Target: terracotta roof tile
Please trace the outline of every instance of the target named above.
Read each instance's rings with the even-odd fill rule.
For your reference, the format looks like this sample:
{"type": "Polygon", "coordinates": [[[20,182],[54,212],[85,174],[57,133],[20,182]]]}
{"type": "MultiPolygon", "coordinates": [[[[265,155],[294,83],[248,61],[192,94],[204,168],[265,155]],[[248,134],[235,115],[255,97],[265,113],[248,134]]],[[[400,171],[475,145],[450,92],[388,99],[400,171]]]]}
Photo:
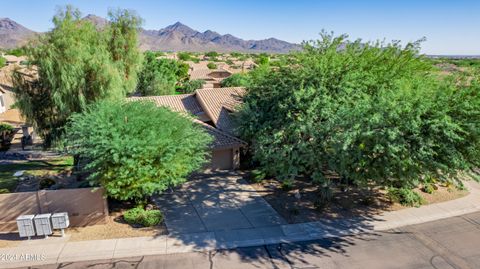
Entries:
{"type": "Polygon", "coordinates": [[[203,110],[197,101],[193,94],[184,94],[180,95],[172,95],[158,96],[136,97],[131,97],[127,99],[137,101],[146,100],[154,101],[157,106],[163,106],[168,107],[175,111],[180,112],[186,112],[191,114],[196,115],[203,112],[203,110]]]}
{"type": "Polygon", "coordinates": [[[211,146],[214,149],[223,149],[235,147],[243,147],[247,145],[247,143],[240,139],[221,131],[214,127],[208,124],[198,120],[193,121],[203,126],[207,132],[208,133],[214,137],[214,140],[211,146]]]}
{"type": "Polygon", "coordinates": [[[242,98],[245,93],[245,88],[241,87],[229,87],[227,88],[208,88],[196,90],[197,100],[217,128],[225,132],[232,134],[234,130],[233,122],[229,113],[235,111],[235,108],[242,102],[242,98]]]}

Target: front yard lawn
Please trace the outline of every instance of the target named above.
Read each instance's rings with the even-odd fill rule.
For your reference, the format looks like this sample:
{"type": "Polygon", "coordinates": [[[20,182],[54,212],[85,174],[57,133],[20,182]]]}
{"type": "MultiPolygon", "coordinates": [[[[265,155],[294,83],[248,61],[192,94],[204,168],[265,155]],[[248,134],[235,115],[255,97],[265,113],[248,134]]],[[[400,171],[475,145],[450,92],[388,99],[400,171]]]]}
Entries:
{"type": "Polygon", "coordinates": [[[64,157],[47,160],[21,161],[14,161],[2,164],[0,164],[0,193],[6,193],[13,192],[17,185],[19,178],[12,175],[18,171],[25,170],[24,176],[30,175],[35,176],[41,176],[51,174],[58,174],[62,172],[67,170],[71,170],[73,163],[73,158],[69,156],[64,157]]]}

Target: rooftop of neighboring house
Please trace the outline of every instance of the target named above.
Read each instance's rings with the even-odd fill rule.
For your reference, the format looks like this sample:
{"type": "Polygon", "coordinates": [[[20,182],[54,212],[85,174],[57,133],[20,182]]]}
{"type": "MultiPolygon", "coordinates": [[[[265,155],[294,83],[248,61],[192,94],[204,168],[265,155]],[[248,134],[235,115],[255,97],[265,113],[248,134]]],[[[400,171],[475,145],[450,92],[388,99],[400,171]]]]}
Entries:
{"type": "Polygon", "coordinates": [[[192,94],[161,96],[135,97],[130,97],[129,100],[148,100],[152,101],[158,106],[164,106],[178,112],[184,112],[196,117],[195,121],[201,123],[211,135],[215,137],[213,145],[214,149],[246,145],[246,143],[234,136],[234,125],[230,113],[234,112],[238,105],[242,102],[241,100],[246,91],[243,87],[231,87],[227,88],[220,88],[198,89],[192,94]]]}
{"type": "Polygon", "coordinates": [[[22,56],[18,57],[13,55],[3,55],[2,57],[6,59],[7,63],[19,63],[23,61],[25,61],[28,59],[24,56],[22,56]]]}
{"type": "Polygon", "coordinates": [[[192,70],[189,72],[190,80],[200,80],[198,79],[207,80],[209,79],[218,80],[222,78],[216,78],[212,76],[210,76],[214,73],[225,73],[227,77],[233,73],[228,70],[222,69],[200,69],[196,70],[192,70]]]}

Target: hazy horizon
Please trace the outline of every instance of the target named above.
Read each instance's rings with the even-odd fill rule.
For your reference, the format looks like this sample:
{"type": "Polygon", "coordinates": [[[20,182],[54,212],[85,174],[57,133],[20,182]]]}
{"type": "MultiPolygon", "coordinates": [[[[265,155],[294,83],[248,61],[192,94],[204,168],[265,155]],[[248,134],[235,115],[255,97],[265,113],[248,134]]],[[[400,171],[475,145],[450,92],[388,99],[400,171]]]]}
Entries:
{"type": "Polygon", "coordinates": [[[0,17],[7,17],[34,31],[41,32],[48,31],[52,26],[51,19],[58,7],[70,4],[80,9],[83,15],[92,14],[102,17],[107,17],[108,8],[125,8],[135,10],[144,20],[143,28],[150,30],[163,28],[178,21],[198,31],[212,30],[222,34],[230,34],[243,39],[266,39],[272,37],[294,43],[300,43],[305,40],[318,39],[320,30],[332,31],[336,34],[348,34],[351,40],[360,38],[365,41],[384,40],[388,42],[392,40],[400,40],[404,43],[414,41],[426,37],[426,41],[422,43],[422,53],[432,55],[479,56],[480,52],[480,18],[477,14],[480,10],[480,2],[466,0],[453,2],[427,0],[423,1],[408,1],[397,2],[373,0],[365,1],[333,1],[312,2],[304,0],[292,2],[288,1],[251,1],[233,2],[213,0],[199,1],[127,1],[123,0],[111,1],[49,0],[45,1],[5,1],[1,4],[0,17]]]}

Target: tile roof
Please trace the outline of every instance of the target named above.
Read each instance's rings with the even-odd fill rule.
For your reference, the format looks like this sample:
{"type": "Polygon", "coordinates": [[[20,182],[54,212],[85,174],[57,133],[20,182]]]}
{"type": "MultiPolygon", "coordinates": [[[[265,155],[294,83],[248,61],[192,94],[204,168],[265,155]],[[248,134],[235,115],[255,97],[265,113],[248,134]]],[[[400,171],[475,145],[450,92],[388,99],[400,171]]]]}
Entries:
{"type": "Polygon", "coordinates": [[[242,102],[242,98],[245,93],[245,88],[241,87],[229,87],[227,88],[208,88],[196,90],[197,100],[205,112],[217,128],[225,132],[232,134],[234,130],[234,126],[231,117],[228,113],[235,111],[235,108],[242,102]]]}
{"type": "Polygon", "coordinates": [[[203,112],[203,110],[195,98],[194,94],[183,94],[181,95],[173,95],[157,96],[135,97],[130,97],[127,99],[136,101],[147,100],[153,101],[158,106],[165,106],[170,108],[175,111],[180,112],[186,112],[195,115],[197,115],[203,112]]]}
{"type": "Polygon", "coordinates": [[[201,121],[195,119],[194,122],[195,122],[203,126],[207,132],[208,133],[214,137],[214,140],[211,146],[214,149],[225,149],[235,147],[243,147],[247,145],[247,143],[240,139],[221,131],[214,127],[208,124],[201,121]]]}
{"type": "MultiPolygon", "coordinates": [[[[182,95],[159,96],[137,97],[131,97],[127,100],[134,101],[149,100],[154,102],[158,106],[165,106],[170,108],[175,111],[179,112],[183,112],[195,115],[203,114],[203,110],[195,98],[194,94],[184,94],[182,95]]],[[[245,142],[224,132],[223,132],[208,124],[194,118],[194,122],[201,124],[205,128],[207,132],[215,138],[211,146],[214,149],[222,149],[234,147],[239,147],[247,145],[245,142]]]]}
{"type": "Polygon", "coordinates": [[[223,69],[200,69],[196,70],[192,70],[189,72],[190,80],[195,80],[202,79],[206,80],[207,79],[216,79],[210,76],[211,73],[218,72],[226,72],[231,73],[230,71],[223,69]]]}

